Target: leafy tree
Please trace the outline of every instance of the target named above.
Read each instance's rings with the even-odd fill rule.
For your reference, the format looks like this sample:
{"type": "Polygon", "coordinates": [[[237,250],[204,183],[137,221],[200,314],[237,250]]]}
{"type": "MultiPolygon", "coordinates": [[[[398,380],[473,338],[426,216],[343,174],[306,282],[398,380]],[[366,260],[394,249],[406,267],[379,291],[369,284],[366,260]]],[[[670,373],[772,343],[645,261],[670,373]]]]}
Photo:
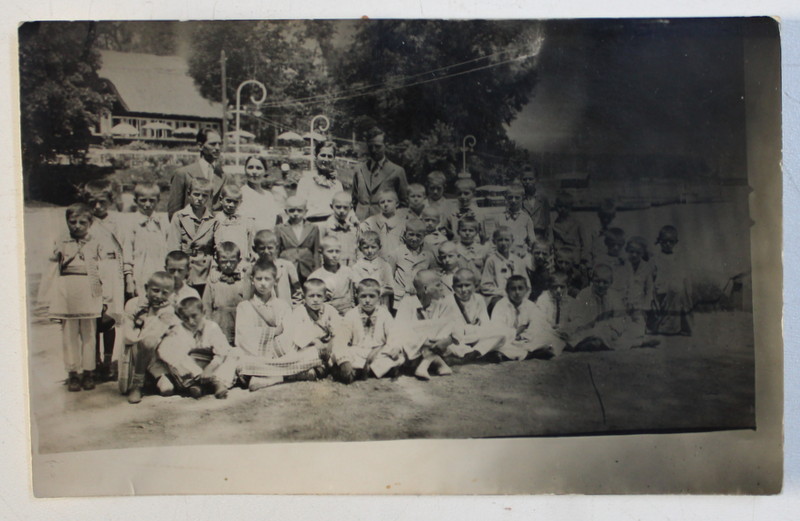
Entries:
{"type": "Polygon", "coordinates": [[[529,99],[537,80],[537,60],[543,37],[541,24],[529,21],[500,21],[384,20],[359,22],[351,47],[344,53],[337,68],[336,86],[345,90],[338,95],[343,112],[351,115],[370,114],[396,143],[406,140],[418,147],[438,147],[428,151],[425,160],[417,158],[411,164],[417,168],[446,160],[455,161],[460,171],[461,138],[468,134],[476,135],[478,143],[476,152],[504,150],[506,161],[513,153],[513,146],[506,136],[506,128],[529,99]]]}
{"type": "MultiPolygon", "coordinates": [[[[210,100],[221,101],[221,82],[220,51],[224,50],[226,55],[227,95],[230,104],[235,104],[237,87],[245,80],[255,79],[264,83],[267,89],[267,101],[261,110],[263,120],[272,125],[277,122],[289,128],[306,129],[309,116],[319,113],[320,109],[301,103],[289,101],[323,94],[331,89],[326,58],[332,51],[331,39],[334,33],[332,21],[244,21],[234,23],[224,22],[197,22],[191,36],[191,54],[189,60],[189,71],[203,96],[210,100]]],[[[242,103],[249,102],[251,94],[261,94],[246,88],[242,92],[242,103]]]]}
{"type": "Polygon", "coordinates": [[[174,55],[177,51],[177,21],[140,22],[103,21],[96,24],[97,37],[96,42],[97,48],[125,52],[133,52],[160,55],[174,55]]]}
{"type": "Polygon", "coordinates": [[[36,22],[23,24],[19,30],[21,121],[21,130],[23,165],[27,171],[33,166],[61,154],[80,156],[87,150],[91,137],[91,128],[95,125],[102,110],[110,107],[113,97],[101,93],[102,84],[97,74],[100,65],[100,56],[95,48],[96,26],[93,22],[36,22]]]}

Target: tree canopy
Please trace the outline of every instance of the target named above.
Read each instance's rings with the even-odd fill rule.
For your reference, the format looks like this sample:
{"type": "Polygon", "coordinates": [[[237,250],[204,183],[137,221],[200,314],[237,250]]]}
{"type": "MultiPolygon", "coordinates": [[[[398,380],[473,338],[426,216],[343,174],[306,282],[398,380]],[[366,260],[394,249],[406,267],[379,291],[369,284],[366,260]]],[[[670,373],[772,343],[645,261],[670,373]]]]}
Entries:
{"type": "Polygon", "coordinates": [[[24,165],[28,166],[52,158],[57,154],[79,155],[87,149],[91,136],[91,128],[95,125],[102,110],[111,107],[112,96],[102,94],[102,85],[97,73],[100,66],[100,56],[95,46],[97,28],[93,22],[35,22],[23,24],[19,30],[21,122],[22,152],[24,165]]]}
{"type": "Polygon", "coordinates": [[[104,21],[96,23],[96,44],[98,48],[123,52],[133,52],[166,56],[175,54],[177,50],[177,22],[171,21],[140,22],[104,21]]]}
{"type": "MultiPolygon", "coordinates": [[[[191,53],[189,59],[189,71],[203,96],[210,100],[221,101],[221,69],[220,52],[224,50],[226,55],[227,94],[230,105],[235,103],[237,87],[244,81],[254,79],[263,83],[267,90],[267,102],[262,110],[264,122],[274,125],[277,120],[288,128],[305,129],[308,116],[316,113],[303,104],[288,101],[323,94],[331,87],[328,71],[328,57],[331,51],[331,38],[334,32],[333,23],[328,21],[245,21],[232,23],[223,22],[197,22],[191,36],[191,53]]],[[[259,92],[245,88],[242,92],[242,103],[246,104],[252,95],[259,97],[259,92]]]]}

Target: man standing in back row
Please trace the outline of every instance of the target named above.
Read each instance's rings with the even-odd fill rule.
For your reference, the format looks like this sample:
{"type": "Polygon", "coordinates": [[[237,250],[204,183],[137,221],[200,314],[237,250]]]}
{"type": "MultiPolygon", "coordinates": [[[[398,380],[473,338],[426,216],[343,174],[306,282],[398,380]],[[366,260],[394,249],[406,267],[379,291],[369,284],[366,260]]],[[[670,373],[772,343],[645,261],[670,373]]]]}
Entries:
{"type": "Polygon", "coordinates": [[[367,132],[368,160],[360,164],[354,175],[352,189],[356,215],[361,222],[368,217],[379,213],[378,194],[384,190],[393,190],[397,195],[401,206],[408,206],[408,184],[405,171],[402,167],[388,160],[385,155],[384,132],[377,128],[372,128],[367,132]]]}
{"type": "Polygon", "coordinates": [[[196,162],[180,168],[175,172],[172,178],[167,208],[170,221],[174,214],[188,205],[187,191],[191,185],[191,180],[195,178],[201,178],[210,182],[212,186],[212,195],[209,199],[209,210],[218,199],[218,195],[222,186],[226,181],[223,174],[222,167],[219,161],[221,149],[221,139],[218,132],[208,129],[199,129],[197,136],[197,142],[200,147],[200,159],[196,162]]]}

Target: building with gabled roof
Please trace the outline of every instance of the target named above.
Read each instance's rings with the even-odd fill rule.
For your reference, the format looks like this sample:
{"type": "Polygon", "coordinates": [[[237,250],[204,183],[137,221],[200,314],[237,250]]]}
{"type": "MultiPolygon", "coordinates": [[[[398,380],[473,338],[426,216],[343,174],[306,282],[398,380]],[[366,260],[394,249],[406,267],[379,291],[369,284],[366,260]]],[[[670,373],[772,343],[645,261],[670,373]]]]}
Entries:
{"type": "Polygon", "coordinates": [[[101,50],[102,65],[98,73],[109,91],[115,94],[117,98],[110,112],[102,114],[95,135],[117,139],[151,142],[166,145],[179,145],[194,142],[198,129],[209,128],[221,133],[222,115],[222,104],[204,99],[188,73],[188,65],[185,59],[179,56],[162,56],[101,50]]]}

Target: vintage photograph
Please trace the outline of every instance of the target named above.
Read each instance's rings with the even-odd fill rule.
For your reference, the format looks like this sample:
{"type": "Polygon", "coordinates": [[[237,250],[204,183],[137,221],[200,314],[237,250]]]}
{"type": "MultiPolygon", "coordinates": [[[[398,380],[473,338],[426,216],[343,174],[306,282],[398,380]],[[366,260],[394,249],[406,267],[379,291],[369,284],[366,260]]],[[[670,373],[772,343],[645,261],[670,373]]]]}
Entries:
{"type": "Polygon", "coordinates": [[[751,226],[753,185],[769,173],[749,170],[748,70],[762,58],[744,40],[778,42],[777,23],[769,18],[539,20],[329,20],[149,22],[28,22],[19,27],[19,71],[32,451],[43,454],[151,447],[308,442],[648,434],[757,429],[751,226]]]}

